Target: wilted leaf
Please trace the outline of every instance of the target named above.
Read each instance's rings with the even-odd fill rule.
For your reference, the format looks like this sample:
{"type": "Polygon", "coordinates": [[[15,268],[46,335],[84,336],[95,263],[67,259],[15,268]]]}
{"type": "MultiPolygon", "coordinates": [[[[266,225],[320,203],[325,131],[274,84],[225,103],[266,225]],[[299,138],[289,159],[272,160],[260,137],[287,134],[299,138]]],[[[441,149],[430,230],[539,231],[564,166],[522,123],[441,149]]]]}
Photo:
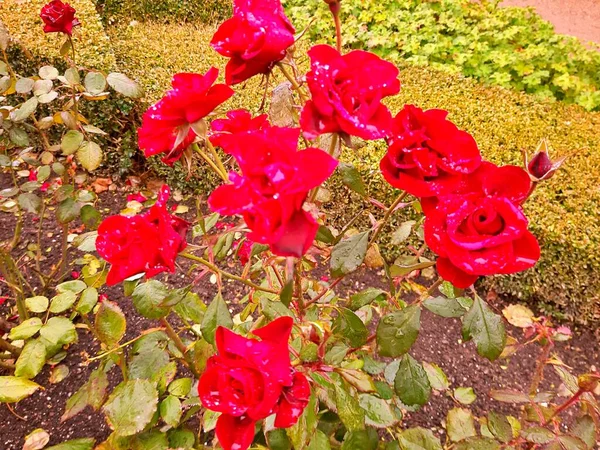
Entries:
{"type": "Polygon", "coordinates": [[[58,205],[56,212],[56,216],[58,221],[63,224],[69,223],[78,218],[80,211],[81,205],[77,202],[71,198],[67,198],[58,205]]]}
{"type": "Polygon", "coordinates": [[[105,91],[107,84],[106,79],[102,73],[94,71],[89,71],[86,75],[84,79],[84,85],[87,91],[95,95],[99,94],[105,91]]]}
{"type": "Polygon", "coordinates": [[[100,165],[102,161],[103,155],[102,149],[100,147],[97,143],[90,141],[86,141],[77,151],[77,157],[81,165],[87,170],[91,172],[97,169],[100,165]]]}
{"type": "Polygon", "coordinates": [[[506,416],[492,411],[488,415],[488,428],[493,435],[499,440],[504,443],[510,442],[513,438],[512,426],[506,416]]]}
{"type": "Polygon", "coordinates": [[[31,193],[21,193],[17,199],[20,207],[24,210],[31,213],[37,214],[40,212],[42,205],[42,199],[35,194],[31,193]]]}
{"type": "Polygon", "coordinates": [[[528,395],[524,393],[518,391],[512,390],[490,390],[490,396],[496,400],[507,403],[529,403],[530,399],[528,395]]]}
{"type": "Polygon", "coordinates": [[[441,391],[446,391],[449,387],[449,383],[447,377],[443,371],[440,367],[433,363],[423,362],[423,367],[427,374],[431,386],[434,390],[441,391]]]}
{"type": "Polygon", "coordinates": [[[44,66],[39,69],[39,75],[42,79],[47,80],[54,80],[59,77],[59,72],[55,67],[46,65],[48,66],[44,66]]]}
{"type": "Polygon", "coordinates": [[[79,439],[70,440],[54,446],[46,448],[45,450],[93,450],[95,443],[95,438],[81,438],[79,439]]]}
{"type": "Polygon", "coordinates": [[[79,148],[82,144],[84,140],[84,135],[80,132],[76,130],[70,130],[66,132],[61,141],[61,148],[64,155],[69,155],[75,153],[79,148]]]}
{"type": "Polygon", "coordinates": [[[593,448],[597,440],[597,434],[595,424],[591,416],[589,415],[585,415],[577,418],[571,430],[571,434],[580,438],[586,444],[589,449],[593,448]]]}
{"type": "Polygon", "coordinates": [[[53,384],[57,384],[64,380],[68,375],[70,371],[68,365],[61,364],[52,368],[49,379],[49,382],[53,384]]]}
{"type": "Polygon", "coordinates": [[[31,92],[33,88],[34,84],[34,80],[30,78],[21,78],[17,80],[15,87],[17,93],[21,94],[25,94],[31,92]]]}
{"type": "Polygon", "coordinates": [[[431,430],[420,427],[405,429],[398,436],[398,441],[401,450],[442,450],[442,446],[438,437],[435,436],[431,430]]]}
{"type": "Polygon", "coordinates": [[[476,395],[471,387],[459,387],[455,389],[453,394],[455,399],[460,403],[466,405],[473,403],[476,399],[476,395]]]}
{"type": "Polygon", "coordinates": [[[529,442],[540,444],[545,444],[551,442],[555,437],[554,433],[547,429],[542,427],[531,427],[521,431],[521,436],[529,442]]]}
{"type": "Polygon", "coordinates": [[[105,371],[100,367],[92,372],[87,382],[78,390],[74,394],[70,396],[66,403],[65,412],[61,418],[61,423],[73,417],[85,409],[88,405],[97,410],[101,407],[104,402],[108,385],[108,380],[105,371]]]}
{"type": "Polygon", "coordinates": [[[27,147],[30,143],[28,135],[26,131],[19,127],[14,126],[10,129],[9,134],[9,138],[16,146],[21,147],[27,147]]]}
{"type": "Polygon", "coordinates": [[[40,450],[44,448],[48,443],[50,439],[50,435],[44,430],[39,428],[33,431],[26,436],[24,445],[22,450],[40,450]]]}
{"type": "Polygon", "coordinates": [[[502,312],[504,316],[511,325],[521,328],[526,328],[532,326],[533,324],[534,313],[528,308],[522,305],[517,304],[513,304],[504,308],[502,312]]]}

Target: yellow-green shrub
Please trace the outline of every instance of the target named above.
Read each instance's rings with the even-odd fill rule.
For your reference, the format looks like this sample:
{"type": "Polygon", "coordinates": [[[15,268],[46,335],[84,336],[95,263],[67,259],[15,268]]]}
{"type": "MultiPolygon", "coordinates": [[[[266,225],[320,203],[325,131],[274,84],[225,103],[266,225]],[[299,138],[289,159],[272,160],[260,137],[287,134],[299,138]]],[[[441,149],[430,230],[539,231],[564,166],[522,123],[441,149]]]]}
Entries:
{"type": "MultiPolygon", "coordinates": [[[[541,101],[531,96],[500,88],[486,87],[459,75],[450,75],[423,67],[407,66],[400,71],[404,90],[388,104],[394,112],[407,103],[413,103],[425,108],[445,108],[454,122],[474,135],[485,157],[499,164],[521,164],[521,150],[533,151],[541,138],[548,137],[557,153],[571,155],[563,170],[551,180],[541,185],[526,206],[532,230],[541,241],[544,255],[535,269],[518,275],[491,278],[486,282],[500,293],[538,301],[540,305],[583,321],[598,321],[600,317],[598,302],[600,297],[600,257],[597,251],[600,241],[600,114],[587,112],[579,107],[541,101]]],[[[171,75],[181,70],[202,72],[212,65],[222,67],[225,61],[207,45],[215,27],[187,25],[171,27],[155,23],[145,23],[132,26],[123,26],[109,30],[117,59],[123,70],[139,79],[146,87],[149,100],[156,100],[168,86],[171,75]]],[[[378,171],[378,161],[384,149],[381,145],[370,144],[357,152],[345,151],[343,158],[355,164],[362,171],[373,197],[389,202],[395,192],[382,181],[378,171]]],[[[334,192],[334,202],[327,207],[337,223],[343,223],[353,216],[362,205],[360,201],[341,190],[339,180],[334,178],[330,184],[334,192]]],[[[261,91],[258,87],[258,80],[253,80],[239,90],[226,107],[246,107],[255,111],[260,103],[261,91]]],[[[386,254],[394,254],[394,249],[386,248],[386,254]]]]}

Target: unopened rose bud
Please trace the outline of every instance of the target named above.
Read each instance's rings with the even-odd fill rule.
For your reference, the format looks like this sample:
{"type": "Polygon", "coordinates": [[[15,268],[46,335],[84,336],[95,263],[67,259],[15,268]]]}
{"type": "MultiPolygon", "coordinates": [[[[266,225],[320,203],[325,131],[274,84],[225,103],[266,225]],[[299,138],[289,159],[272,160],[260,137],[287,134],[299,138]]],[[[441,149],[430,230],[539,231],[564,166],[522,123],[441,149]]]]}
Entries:
{"type": "Polygon", "coordinates": [[[552,161],[549,155],[548,148],[548,143],[544,138],[540,143],[532,159],[528,163],[526,153],[525,156],[525,165],[530,176],[533,181],[537,182],[551,178],[564,162],[566,157],[561,158],[555,161],[552,161]]]}
{"type": "Polygon", "coordinates": [[[578,377],[578,385],[581,390],[587,392],[591,392],[595,390],[600,382],[600,374],[585,374],[578,377]]]}
{"type": "Polygon", "coordinates": [[[329,7],[332,13],[336,14],[339,13],[341,6],[341,0],[324,0],[325,2],[329,7]]]}

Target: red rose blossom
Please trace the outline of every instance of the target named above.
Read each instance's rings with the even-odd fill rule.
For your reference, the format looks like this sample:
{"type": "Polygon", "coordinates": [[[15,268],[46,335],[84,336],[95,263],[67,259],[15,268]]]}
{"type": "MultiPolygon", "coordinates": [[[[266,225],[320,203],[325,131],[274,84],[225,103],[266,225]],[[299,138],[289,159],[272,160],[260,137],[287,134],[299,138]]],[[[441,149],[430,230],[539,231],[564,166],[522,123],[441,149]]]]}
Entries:
{"type": "Polygon", "coordinates": [[[299,129],[269,127],[237,138],[235,157],[243,173],[230,173],[231,184],[222,185],[213,192],[207,201],[211,209],[223,215],[231,215],[242,214],[247,225],[251,231],[247,237],[253,241],[269,245],[273,253],[282,256],[301,256],[308,251],[317,233],[318,225],[314,218],[303,208],[303,204],[310,190],[318,186],[330,176],[337,166],[338,162],[324,151],[314,148],[297,151],[299,129]]]}
{"type": "Polygon", "coordinates": [[[79,21],[75,16],[76,11],[72,6],[59,0],[52,0],[41,9],[40,16],[44,23],[44,27],[43,31],[46,33],[61,32],[71,36],[73,27],[81,25],[79,21]]]}
{"type": "Polygon", "coordinates": [[[453,123],[446,119],[447,111],[433,109],[425,111],[412,105],[407,105],[393,120],[392,131],[387,152],[381,161],[380,168],[385,179],[393,186],[418,197],[438,196],[456,191],[464,180],[464,175],[474,172],[480,166],[482,158],[476,143],[471,135],[458,129],[453,123]]]}
{"type": "Polygon", "coordinates": [[[392,118],[390,111],[380,102],[383,98],[397,94],[400,90],[399,71],[393,64],[382,59],[373,53],[357,50],[342,55],[335,49],[327,45],[318,45],[311,48],[308,53],[311,60],[311,70],[306,77],[312,97],[303,108],[300,121],[305,138],[312,139],[323,133],[343,133],[369,140],[382,138],[388,133],[392,118]]]}
{"type": "Polygon", "coordinates": [[[143,117],[142,126],[138,131],[139,141],[139,147],[143,150],[146,157],[162,153],[168,154],[162,159],[168,166],[180,159],[184,151],[194,140],[196,136],[190,125],[204,118],[233,95],[233,90],[227,86],[222,84],[213,85],[218,76],[218,70],[213,67],[204,75],[189,73],[180,73],[175,75],[172,80],[172,87],[161,100],[147,110],[143,117]]]}
{"type": "Polygon", "coordinates": [[[210,138],[211,143],[222,148],[226,152],[230,154],[236,153],[234,149],[235,144],[239,141],[239,135],[245,133],[260,130],[270,126],[267,114],[263,114],[253,118],[250,112],[244,109],[228,111],[225,119],[216,119],[211,122],[211,126],[213,133],[210,138]]]}
{"type": "Polygon", "coordinates": [[[466,288],[475,282],[479,276],[516,273],[533,267],[540,256],[540,248],[536,239],[528,230],[528,221],[519,205],[528,197],[531,182],[527,173],[521,168],[514,166],[499,167],[486,162],[468,179],[469,192],[444,196],[439,198],[437,205],[426,212],[425,231],[425,240],[430,249],[438,255],[437,268],[440,276],[460,288],[466,288]]]}
{"type": "Polygon", "coordinates": [[[210,358],[198,384],[199,396],[203,405],[210,410],[221,413],[217,421],[216,434],[224,450],[246,450],[252,443],[255,432],[255,423],[271,415],[276,414],[274,425],[279,428],[284,428],[294,425],[309,402],[310,388],[307,377],[291,368],[288,345],[293,323],[292,317],[280,317],[268,325],[251,332],[261,340],[242,337],[223,327],[217,329],[215,339],[218,353],[210,358]]]}
{"type": "Polygon", "coordinates": [[[104,220],[99,227],[96,247],[99,254],[112,265],[107,278],[107,285],[114,285],[134,275],[142,273],[149,278],[165,271],[173,272],[175,268],[174,263],[177,254],[186,247],[185,236],[190,224],[184,220],[169,214],[166,204],[170,193],[169,187],[165,185],[161,190],[155,204],[145,213],[130,217],[118,215],[111,216],[104,220]]]}
{"type": "Polygon", "coordinates": [[[228,85],[240,83],[258,74],[266,74],[270,72],[274,64],[284,58],[288,48],[294,44],[294,36],[295,30],[283,10],[280,0],[234,0],[233,17],[222,23],[213,37],[211,43],[212,47],[220,54],[230,59],[226,67],[226,81],[228,85]]]}

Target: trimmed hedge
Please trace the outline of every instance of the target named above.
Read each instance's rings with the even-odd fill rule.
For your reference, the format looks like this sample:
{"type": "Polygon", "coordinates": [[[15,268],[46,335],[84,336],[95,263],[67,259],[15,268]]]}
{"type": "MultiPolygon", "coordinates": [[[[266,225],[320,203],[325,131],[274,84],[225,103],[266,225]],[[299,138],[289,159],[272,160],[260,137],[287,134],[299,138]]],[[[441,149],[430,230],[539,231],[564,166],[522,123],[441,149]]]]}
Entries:
{"type": "MultiPolygon", "coordinates": [[[[39,15],[42,7],[46,4],[48,0],[1,0],[0,5],[0,19],[7,27],[11,36],[22,44],[37,57],[42,57],[51,61],[63,58],[58,54],[64,38],[60,33],[44,34],[42,21],[39,15]]],[[[77,63],[87,67],[103,70],[110,70],[115,68],[115,60],[108,37],[104,31],[103,25],[96,11],[93,1],[89,0],[68,0],[77,12],[76,16],[83,25],[76,27],[73,35],[77,52],[77,63]]]]}
{"type": "MultiPolygon", "coordinates": [[[[486,282],[500,293],[535,301],[550,312],[560,312],[581,322],[600,322],[600,256],[597,251],[600,239],[600,114],[586,112],[580,107],[539,100],[532,96],[497,87],[486,87],[460,75],[443,73],[430,68],[407,66],[401,68],[402,93],[388,103],[394,112],[407,103],[413,103],[425,108],[443,108],[448,110],[453,121],[474,135],[485,157],[499,164],[521,164],[521,149],[533,151],[541,138],[548,137],[558,154],[571,154],[564,169],[538,189],[526,206],[532,230],[541,242],[544,255],[536,268],[518,275],[491,278],[486,282]]],[[[199,27],[190,24],[171,27],[157,23],[145,23],[132,26],[115,27],[109,30],[117,59],[125,72],[136,76],[145,86],[150,100],[156,100],[168,86],[171,74],[183,70],[204,72],[211,65],[222,67],[224,60],[207,46],[215,28],[210,26],[199,27]],[[159,43],[155,36],[162,36],[159,43]]],[[[396,193],[383,182],[378,170],[378,161],[385,149],[379,144],[371,144],[355,152],[345,151],[343,158],[359,167],[368,184],[371,195],[388,203],[396,193]]],[[[359,199],[342,190],[338,179],[334,178],[330,184],[334,200],[327,208],[337,224],[342,224],[355,215],[363,205],[359,199]]],[[[258,80],[253,80],[239,90],[226,107],[246,107],[255,111],[260,102],[261,91],[258,87],[258,80]]],[[[214,180],[196,176],[190,179],[180,170],[180,185],[204,193],[213,186],[214,180]]],[[[393,254],[395,249],[387,248],[385,253],[393,254]]]]}

